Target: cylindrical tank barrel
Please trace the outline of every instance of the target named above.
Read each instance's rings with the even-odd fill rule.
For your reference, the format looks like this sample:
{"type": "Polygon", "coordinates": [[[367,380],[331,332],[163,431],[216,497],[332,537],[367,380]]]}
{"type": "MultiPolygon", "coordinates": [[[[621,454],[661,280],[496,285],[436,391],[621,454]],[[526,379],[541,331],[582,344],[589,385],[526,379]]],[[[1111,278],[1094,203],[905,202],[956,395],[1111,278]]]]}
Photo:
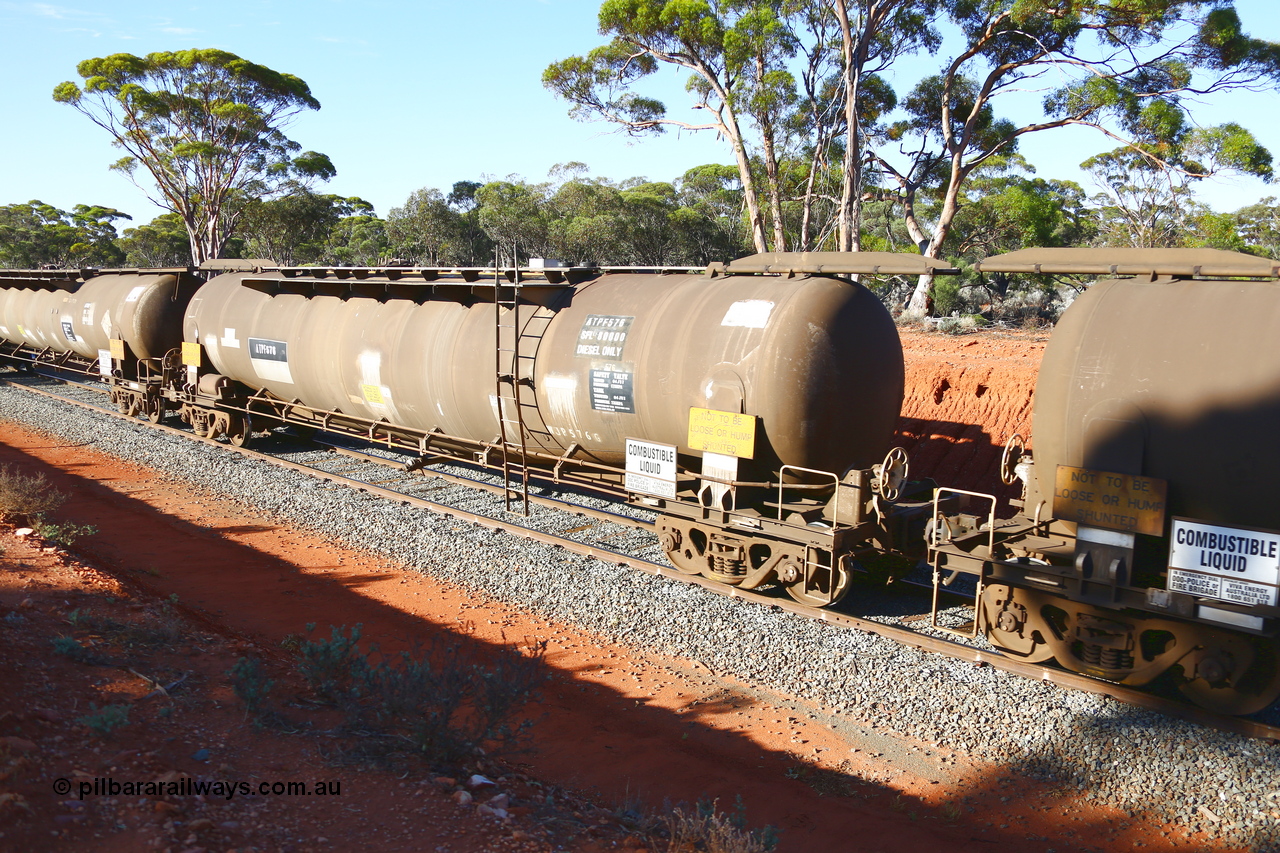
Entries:
{"type": "Polygon", "coordinates": [[[1056,466],[1063,465],[1159,478],[1168,480],[1168,514],[1238,525],[1280,529],[1280,503],[1274,497],[1280,470],[1280,445],[1275,436],[1280,417],[1280,351],[1273,343],[1280,321],[1280,284],[1256,281],[1174,281],[1112,280],[1096,283],[1067,310],[1046,347],[1036,387],[1033,428],[1038,497],[1052,502],[1056,466]]]}
{"type": "Polygon", "coordinates": [[[24,286],[15,279],[8,279],[9,286],[0,287],[0,334],[9,341],[61,353],[72,352],[91,360],[110,348],[110,340],[122,340],[137,359],[158,358],[181,343],[181,317],[200,280],[183,271],[142,271],[100,274],[79,282],[67,282],[64,287],[24,286]]]}
{"type": "Polygon", "coordinates": [[[892,320],[874,295],[859,285],[822,276],[710,276],[683,274],[608,274],[570,288],[528,287],[524,292],[541,305],[520,307],[519,365],[513,370],[512,316],[506,309],[496,318],[492,286],[421,286],[416,299],[363,296],[373,282],[356,285],[351,293],[327,295],[324,281],[308,292],[304,283],[272,273],[250,276],[233,272],[208,282],[192,301],[183,328],[187,340],[202,343],[215,370],[256,389],[322,409],[488,442],[501,433],[500,409],[511,430],[518,416],[525,424],[530,446],[558,455],[578,444],[578,455],[621,465],[627,437],[677,446],[688,453],[691,407],[757,416],[755,467],[789,464],[837,472],[878,462],[887,448],[902,399],[903,374],[900,344],[892,320]],[[510,385],[497,382],[504,371],[523,379],[518,413],[510,385]]]}

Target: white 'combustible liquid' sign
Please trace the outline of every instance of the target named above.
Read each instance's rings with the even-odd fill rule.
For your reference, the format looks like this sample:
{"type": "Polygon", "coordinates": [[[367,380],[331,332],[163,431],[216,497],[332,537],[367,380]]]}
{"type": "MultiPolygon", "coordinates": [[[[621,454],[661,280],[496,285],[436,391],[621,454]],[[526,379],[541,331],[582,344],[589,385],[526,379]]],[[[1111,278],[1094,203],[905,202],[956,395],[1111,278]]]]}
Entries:
{"type": "Polygon", "coordinates": [[[677,457],[677,447],[626,438],[626,448],[625,487],[626,491],[674,499],[676,495],[677,457]]]}
{"type": "Polygon", "coordinates": [[[1243,528],[1211,525],[1175,517],[1172,524],[1168,579],[1168,590],[1246,605],[1276,605],[1280,583],[1280,534],[1243,528]]]}

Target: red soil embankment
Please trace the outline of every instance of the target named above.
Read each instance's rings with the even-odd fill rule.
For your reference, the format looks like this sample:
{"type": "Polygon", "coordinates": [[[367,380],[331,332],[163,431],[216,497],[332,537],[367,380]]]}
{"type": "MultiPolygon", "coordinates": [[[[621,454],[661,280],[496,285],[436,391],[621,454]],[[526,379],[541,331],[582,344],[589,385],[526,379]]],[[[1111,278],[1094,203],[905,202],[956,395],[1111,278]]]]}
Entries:
{"type": "Polygon", "coordinates": [[[995,494],[1004,500],[1018,497],[1021,487],[1003,485],[998,471],[1004,446],[1009,437],[1018,432],[1030,445],[1032,405],[1035,381],[1047,338],[1044,334],[1010,333],[983,333],[961,336],[902,329],[901,333],[906,369],[904,403],[894,442],[908,451],[912,478],[931,477],[941,485],[995,494]]]}

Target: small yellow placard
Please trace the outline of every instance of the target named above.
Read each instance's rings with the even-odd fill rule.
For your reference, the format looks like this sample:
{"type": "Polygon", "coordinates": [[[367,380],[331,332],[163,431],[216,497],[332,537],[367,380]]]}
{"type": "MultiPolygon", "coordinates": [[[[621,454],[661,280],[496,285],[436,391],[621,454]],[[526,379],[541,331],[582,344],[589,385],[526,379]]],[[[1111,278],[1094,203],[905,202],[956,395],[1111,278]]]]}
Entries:
{"type": "Polygon", "coordinates": [[[1167,480],[1059,465],[1056,470],[1053,515],[1060,519],[1088,526],[1157,536],[1162,535],[1167,504],[1167,480]]]}
{"type": "Polygon", "coordinates": [[[181,350],[182,364],[186,366],[199,367],[201,364],[201,345],[197,342],[189,342],[183,341],[181,350]]]}
{"type": "Polygon", "coordinates": [[[125,360],[125,345],[122,339],[111,339],[109,343],[110,353],[114,359],[121,361],[125,360]]]}
{"type": "Polygon", "coordinates": [[[753,459],[757,417],[749,415],[692,407],[689,414],[688,445],[691,449],[711,452],[741,458],[753,459]]]}
{"type": "Polygon", "coordinates": [[[366,402],[377,405],[384,405],[385,401],[380,387],[375,385],[363,384],[361,386],[363,396],[366,402]]]}

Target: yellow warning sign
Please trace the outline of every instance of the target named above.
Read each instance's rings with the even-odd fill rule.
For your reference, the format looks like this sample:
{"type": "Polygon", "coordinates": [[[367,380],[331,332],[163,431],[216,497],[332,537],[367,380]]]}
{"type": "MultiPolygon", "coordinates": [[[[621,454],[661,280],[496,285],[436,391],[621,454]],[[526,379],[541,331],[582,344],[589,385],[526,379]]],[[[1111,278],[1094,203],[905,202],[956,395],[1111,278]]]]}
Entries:
{"type": "Polygon", "coordinates": [[[689,416],[688,445],[691,449],[711,452],[741,458],[753,459],[757,417],[749,415],[691,407],[689,416]]]}
{"type": "Polygon", "coordinates": [[[1163,534],[1166,506],[1167,480],[1059,465],[1056,472],[1053,512],[1055,517],[1082,525],[1157,536],[1163,534]]]}
{"type": "Polygon", "coordinates": [[[181,350],[182,364],[186,366],[199,367],[201,363],[201,345],[197,342],[187,342],[183,341],[181,350]]]}
{"type": "Polygon", "coordinates": [[[361,387],[363,396],[366,402],[377,405],[383,405],[385,402],[380,386],[367,384],[362,384],[361,387]]]}
{"type": "Polygon", "coordinates": [[[111,339],[109,343],[110,352],[113,358],[121,361],[125,359],[125,345],[123,340],[117,339],[111,339]]]}

